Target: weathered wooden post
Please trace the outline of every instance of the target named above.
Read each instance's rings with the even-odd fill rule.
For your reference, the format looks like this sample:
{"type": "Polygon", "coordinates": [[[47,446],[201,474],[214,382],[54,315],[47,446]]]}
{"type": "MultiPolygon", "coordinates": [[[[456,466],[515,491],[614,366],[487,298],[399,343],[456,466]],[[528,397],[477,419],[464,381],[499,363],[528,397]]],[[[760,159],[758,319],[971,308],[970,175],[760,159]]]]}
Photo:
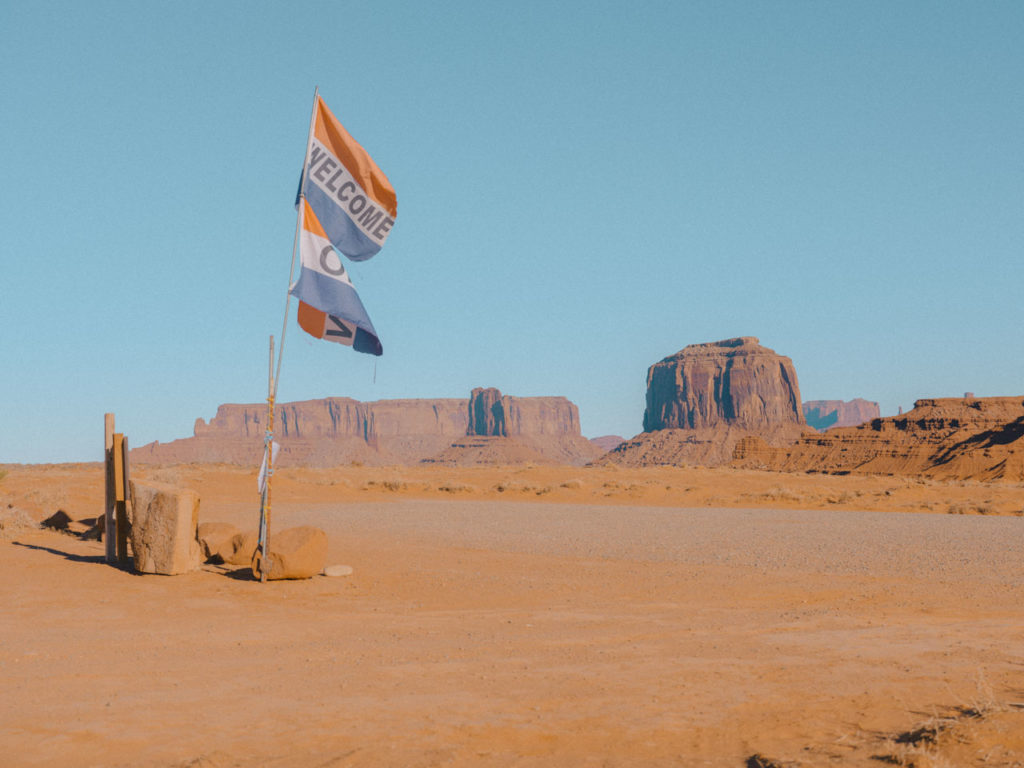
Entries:
{"type": "Polygon", "coordinates": [[[127,544],[128,522],[126,505],[129,497],[127,453],[127,441],[122,433],[115,433],[113,443],[114,485],[115,499],[116,547],[116,554],[118,562],[123,565],[128,564],[127,544]]]}
{"type": "Polygon", "coordinates": [[[130,527],[129,514],[131,504],[129,470],[129,453],[128,440],[125,436],[122,441],[123,489],[123,501],[118,508],[117,525],[118,532],[117,537],[117,546],[118,558],[122,566],[127,566],[131,564],[128,552],[128,535],[130,527]]]}
{"type": "Polygon", "coordinates": [[[104,417],[105,433],[104,451],[105,471],[105,501],[103,513],[104,522],[103,535],[105,546],[105,558],[107,563],[113,563],[116,558],[115,523],[115,502],[114,451],[114,432],[115,418],[113,413],[106,413],[104,417]]]}

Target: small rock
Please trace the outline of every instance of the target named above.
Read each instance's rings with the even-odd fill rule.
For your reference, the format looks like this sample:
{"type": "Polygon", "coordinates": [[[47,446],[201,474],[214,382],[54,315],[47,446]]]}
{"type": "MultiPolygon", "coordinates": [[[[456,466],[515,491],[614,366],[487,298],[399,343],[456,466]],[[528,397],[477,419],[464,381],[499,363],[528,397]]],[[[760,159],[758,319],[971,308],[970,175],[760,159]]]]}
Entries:
{"type": "Polygon", "coordinates": [[[82,539],[102,541],[105,532],[105,518],[101,516],[96,518],[79,520],[79,523],[85,525],[91,520],[88,529],[81,534],[82,539]]]}
{"type": "Polygon", "coordinates": [[[69,526],[73,521],[69,514],[63,510],[57,510],[54,514],[42,521],[41,526],[57,530],[67,530],[69,526]]]}
{"type": "Polygon", "coordinates": [[[346,565],[334,565],[324,568],[323,575],[329,577],[339,577],[348,576],[353,573],[353,567],[346,565]]]}
{"type": "Polygon", "coordinates": [[[204,558],[209,561],[216,563],[223,563],[234,554],[233,538],[239,533],[238,529],[231,524],[220,522],[211,522],[198,525],[198,537],[204,558]]]}
{"type": "Polygon", "coordinates": [[[229,565],[250,566],[259,540],[258,531],[254,530],[236,534],[230,539],[230,547],[226,547],[223,559],[224,563],[229,565]]]}

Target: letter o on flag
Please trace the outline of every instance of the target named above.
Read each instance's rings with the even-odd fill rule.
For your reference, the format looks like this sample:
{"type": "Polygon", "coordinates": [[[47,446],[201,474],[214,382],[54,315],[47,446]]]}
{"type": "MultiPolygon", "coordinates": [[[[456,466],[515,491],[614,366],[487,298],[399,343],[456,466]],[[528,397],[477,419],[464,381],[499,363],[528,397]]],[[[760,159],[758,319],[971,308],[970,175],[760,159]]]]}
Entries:
{"type": "Polygon", "coordinates": [[[335,257],[337,261],[337,267],[330,266],[329,258],[334,252],[333,246],[328,245],[322,249],[319,260],[321,268],[326,272],[335,276],[340,276],[345,274],[345,269],[343,264],[339,258],[335,257]]]}

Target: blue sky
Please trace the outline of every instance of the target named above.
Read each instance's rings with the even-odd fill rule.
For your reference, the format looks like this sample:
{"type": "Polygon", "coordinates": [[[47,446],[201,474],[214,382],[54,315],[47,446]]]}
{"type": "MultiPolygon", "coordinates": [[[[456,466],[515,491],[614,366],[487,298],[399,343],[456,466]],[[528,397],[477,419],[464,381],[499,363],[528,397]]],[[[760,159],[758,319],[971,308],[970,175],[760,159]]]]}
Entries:
{"type": "Polygon", "coordinates": [[[196,417],[211,418],[221,402],[259,402],[266,397],[267,342],[281,332],[295,218],[293,205],[314,88],[388,175],[398,195],[398,221],[382,253],[349,270],[385,346],[379,360],[309,338],[290,322],[278,399],[464,397],[476,386],[495,386],[512,396],[564,395],[578,404],[585,436],[641,431],[647,366],[687,345],[747,334],[794,360],[804,400],[869,398],[889,414],[923,396],[1024,395],[1024,4],[1017,2],[469,2],[397,3],[353,2],[0,3],[0,242],[1,462],[100,460],[103,412],[112,411],[133,445],[189,436],[196,417]]]}

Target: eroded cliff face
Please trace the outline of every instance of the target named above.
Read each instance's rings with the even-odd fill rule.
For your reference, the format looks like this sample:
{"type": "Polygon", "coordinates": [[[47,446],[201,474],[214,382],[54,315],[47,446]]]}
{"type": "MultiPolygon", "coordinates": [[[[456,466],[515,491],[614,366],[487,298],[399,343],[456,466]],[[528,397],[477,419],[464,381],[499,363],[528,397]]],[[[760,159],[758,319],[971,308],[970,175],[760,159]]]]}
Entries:
{"type": "Polygon", "coordinates": [[[879,403],[859,398],[850,401],[828,400],[807,401],[802,404],[802,411],[808,426],[820,431],[836,427],[856,426],[880,416],[879,403]]]}
{"type": "MultiPolygon", "coordinates": [[[[478,434],[528,438],[532,451],[542,457],[548,453],[581,463],[593,457],[588,441],[581,437],[577,407],[564,397],[522,398],[503,396],[497,389],[478,389],[471,398],[384,400],[364,403],[350,398],[332,398],[279,404],[275,410],[275,439],[282,445],[279,465],[329,466],[356,461],[368,464],[411,464],[439,455],[461,437],[478,434]]],[[[265,404],[222,404],[209,422],[197,418],[193,437],[164,444],[154,443],[132,450],[133,460],[148,463],[216,462],[245,465],[259,463],[267,416],[265,404]]],[[[523,453],[510,454],[510,460],[523,453]]]]}
{"type": "Polygon", "coordinates": [[[783,424],[800,425],[804,423],[796,373],[791,360],[761,345],[756,337],[742,337],[710,343],[691,345],[651,366],[648,371],[644,432],[666,429],[704,429],[724,425],[754,431],[783,424]]]}
{"type": "Polygon", "coordinates": [[[756,337],[739,337],[716,342],[691,345],[651,366],[648,370],[644,433],[622,443],[600,460],[634,466],[665,464],[674,465],[694,464],[713,466],[731,461],[734,445],[745,435],[757,434],[770,444],[792,442],[804,429],[797,376],[791,360],[761,345],[756,337]]]}
{"type": "Polygon", "coordinates": [[[507,436],[504,405],[500,391],[495,388],[474,388],[468,404],[468,427],[466,432],[467,436],[507,436]]]}
{"type": "Polygon", "coordinates": [[[835,428],[821,434],[807,433],[790,446],[770,446],[756,436],[746,437],[736,445],[733,462],[735,466],[783,471],[816,471],[830,473],[849,473],[920,475],[949,479],[1001,480],[1024,481],[1024,397],[995,397],[991,398],[940,398],[918,400],[912,410],[895,417],[876,418],[857,427],[835,428]]]}
{"type": "Polygon", "coordinates": [[[580,435],[580,423],[577,405],[562,397],[537,397],[523,398],[503,395],[497,388],[477,388],[472,391],[468,406],[468,419],[467,436],[495,437],[580,435]]]}

